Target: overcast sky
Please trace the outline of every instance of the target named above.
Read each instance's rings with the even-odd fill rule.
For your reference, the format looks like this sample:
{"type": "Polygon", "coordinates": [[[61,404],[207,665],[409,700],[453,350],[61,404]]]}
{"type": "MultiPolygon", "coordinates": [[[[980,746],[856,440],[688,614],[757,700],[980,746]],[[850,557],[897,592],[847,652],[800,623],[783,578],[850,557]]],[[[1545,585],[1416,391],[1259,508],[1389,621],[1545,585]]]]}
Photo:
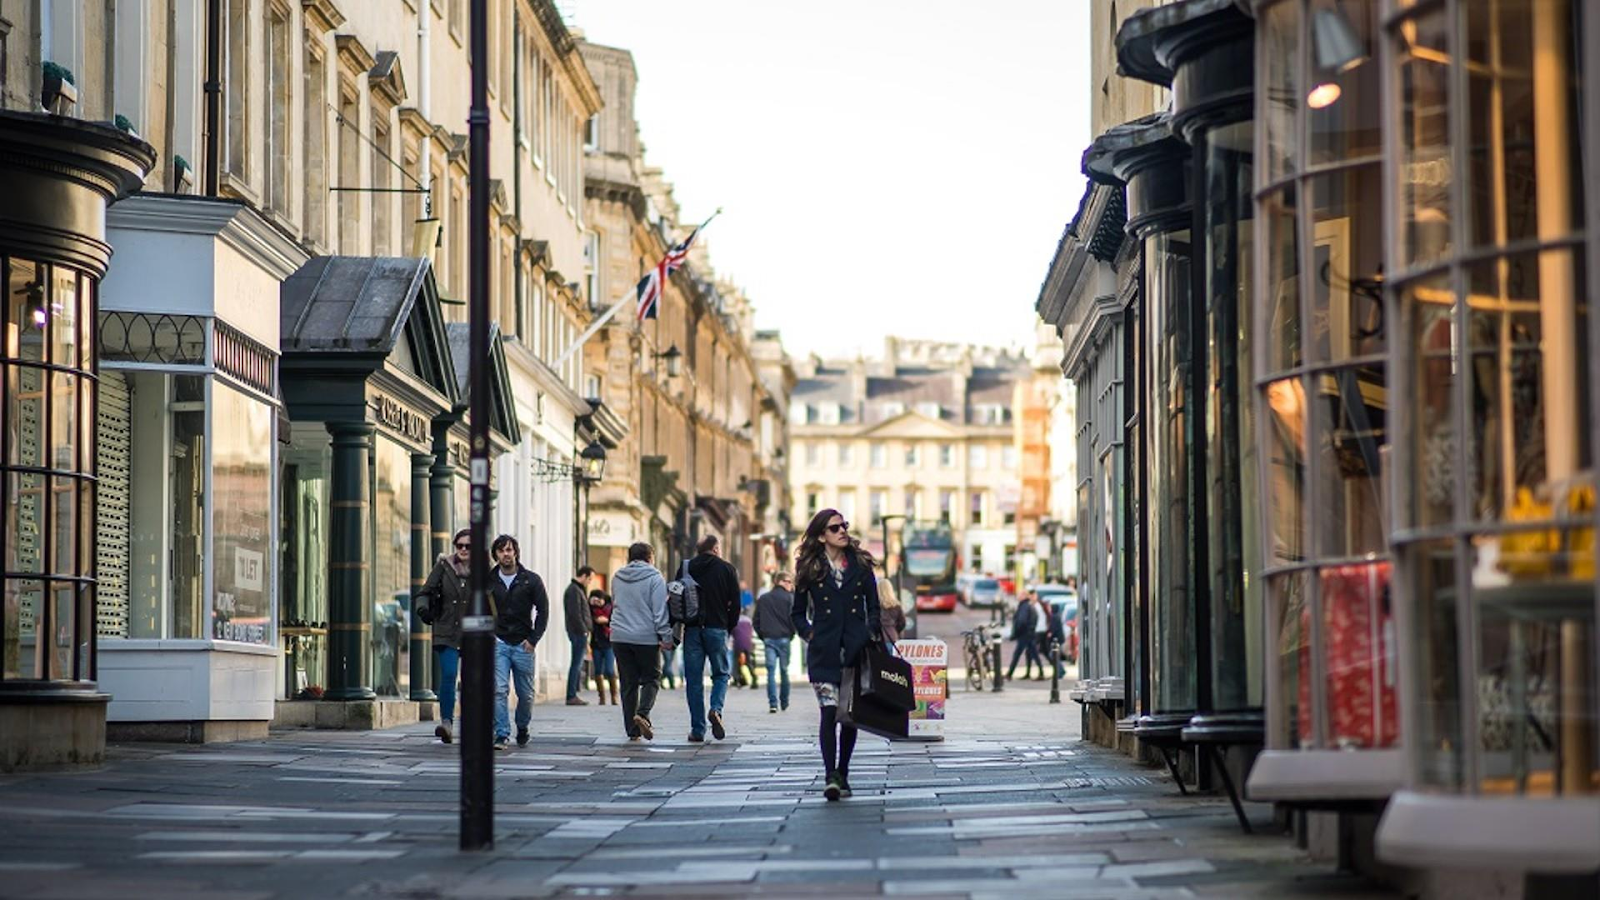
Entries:
{"type": "Polygon", "coordinates": [[[1088,136],[1088,4],[1077,0],[682,0],[563,0],[561,10],[593,42],[631,50],[640,76],[636,109],[649,163],[665,168],[687,221],[698,221],[720,205],[726,211],[706,233],[716,270],[743,285],[755,303],[757,327],[779,329],[791,354],[876,352],[885,334],[1004,345],[1032,343],[1036,294],[1062,230],[1075,209],[1083,184],[1077,163],[1088,136]]]}

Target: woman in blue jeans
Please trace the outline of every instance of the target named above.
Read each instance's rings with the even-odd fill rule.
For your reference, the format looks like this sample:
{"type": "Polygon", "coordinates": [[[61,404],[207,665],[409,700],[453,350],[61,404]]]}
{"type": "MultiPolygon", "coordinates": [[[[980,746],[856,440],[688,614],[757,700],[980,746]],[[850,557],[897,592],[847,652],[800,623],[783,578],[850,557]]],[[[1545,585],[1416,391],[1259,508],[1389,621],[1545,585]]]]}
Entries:
{"type": "Polygon", "coordinates": [[[451,743],[462,632],[462,619],[468,609],[469,599],[468,579],[471,556],[470,529],[462,529],[455,534],[452,553],[441,555],[425,583],[415,596],[414,605],[428,604],[433,618],[432,639],[437,658],[435,689],[439,699],[440,724],[435,729],[436,736],[444,743],[451,743]]]}

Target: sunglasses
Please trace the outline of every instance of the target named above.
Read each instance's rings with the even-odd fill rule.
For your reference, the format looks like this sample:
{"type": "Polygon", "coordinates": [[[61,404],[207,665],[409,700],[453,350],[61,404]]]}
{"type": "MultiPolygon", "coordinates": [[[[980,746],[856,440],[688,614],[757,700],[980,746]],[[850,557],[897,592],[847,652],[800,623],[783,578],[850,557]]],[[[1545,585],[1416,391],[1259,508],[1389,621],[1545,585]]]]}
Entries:
{"type": "Polygon", "coordinates": [[[454,545],[457,550],[461,550],[470,549],[470,543],[464,542],[459,543],[455,543],[454,545]]]}
{"type": "Polygon", "coordinates": [[[849,528],[849,523],[847,522],[837,524],[831,524],[827,526],[827,530],[831,533],[838,534],[847,532],[849,528]]]}

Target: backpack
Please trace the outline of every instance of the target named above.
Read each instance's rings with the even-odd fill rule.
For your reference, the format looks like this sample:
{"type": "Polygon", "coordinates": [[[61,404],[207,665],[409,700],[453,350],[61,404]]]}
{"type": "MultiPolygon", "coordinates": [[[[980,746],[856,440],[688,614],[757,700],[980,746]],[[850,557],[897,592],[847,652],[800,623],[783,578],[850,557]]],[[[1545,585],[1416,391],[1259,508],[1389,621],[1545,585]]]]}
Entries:
{"type": "Polygon", "coordinates": [[[668,596],[667,601],[669,620],[672,624],[694,627],[704,625],[704,615],[700,600],[698,584],[689,572],[689,561],[685,560],[682,565],[680,577],[667,585],[668,596]]]}

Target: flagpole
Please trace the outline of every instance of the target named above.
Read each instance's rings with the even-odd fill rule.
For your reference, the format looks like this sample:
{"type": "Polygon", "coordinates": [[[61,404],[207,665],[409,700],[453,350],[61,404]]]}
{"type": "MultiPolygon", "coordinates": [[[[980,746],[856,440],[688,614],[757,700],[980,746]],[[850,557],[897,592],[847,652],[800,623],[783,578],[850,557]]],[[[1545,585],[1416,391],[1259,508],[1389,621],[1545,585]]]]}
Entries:
{"type": "MultiPolygon", "coordinates": [[[[559,371],[569,358],[586,344],[587,340],[609,323],[629,300],[635,298],[632,291],[626,294],[594,320],[557,359],[550,367],[559,371]]],[[[691,233],[696,234],[706,228],[723,210],[719,206],[714,213],[691,233]]],[[[664,283],[660,290],[665,291],[664,283]]]]}

